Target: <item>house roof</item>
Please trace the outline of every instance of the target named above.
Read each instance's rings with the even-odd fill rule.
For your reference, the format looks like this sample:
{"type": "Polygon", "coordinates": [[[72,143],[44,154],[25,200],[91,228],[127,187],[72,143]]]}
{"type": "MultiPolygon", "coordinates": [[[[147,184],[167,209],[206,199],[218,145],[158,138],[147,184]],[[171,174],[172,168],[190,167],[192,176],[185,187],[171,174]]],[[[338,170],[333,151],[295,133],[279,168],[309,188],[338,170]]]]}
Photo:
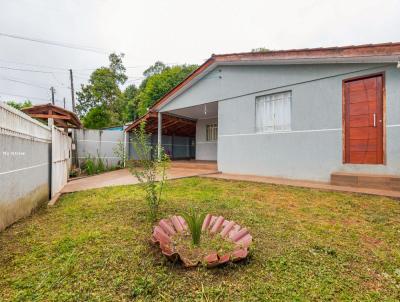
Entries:
{"type": "Polygon", "coordinates": [[[336,47],[295,49],[285,50],[274,50],[262,52],[250,52],[213,55],[208,59],[180,83],[168,92],[149,109],[149,113],[158,111],[175,96],[183,91],[209,71],[219,65],[237,65],[241,64],[245,65],[268,64],[266,65],[283,64],[307,64],[330,63],[369,63],[396,62],[400,60],[400,42],[394,43],[368,44],[336,47]]]}
{"type": "Polygon", "coordinates": [[[296,49],[284,50],[274,50],[262,52],[251,52],[213,55],[204,63],[200,66],[185,79],[166,94],[151,107],[149,111],[156,111],[163,105],[173,96],[189,84],[200,75],[218,65],[241,64],[284,64],[319,63],[332,63],[349,62],[358,63],[389,62],[396,62],[400,60],[400,42],[395,43],[387,43],[375,44],[355,45],[339,47],[315,48],[296,49]]]}
{"type": "Polygon", "coordinates": [[[262,52],[251,52],[227,54],[213,55],[213,57],[220,61],[259,60],[284,59],[284,60],[301,59],[336,58],[336,59],[384,56],[400,55],[400,42],[394,43],[368,44],[336,47],[328,47],[296,49],[282,50],[274,50],[262,52]]]}
{"type": "Polygon", "coordinates": [[[46,104],[37,105],[30,107],[22,109],[23,112],[27,114],[33,118],[45,119],[54,118],[54,124],[59,127],[64,128],[82,128],[82,124],[76,114],[70,111],[60,107],[54,105],[50,103],[46,104]]]}

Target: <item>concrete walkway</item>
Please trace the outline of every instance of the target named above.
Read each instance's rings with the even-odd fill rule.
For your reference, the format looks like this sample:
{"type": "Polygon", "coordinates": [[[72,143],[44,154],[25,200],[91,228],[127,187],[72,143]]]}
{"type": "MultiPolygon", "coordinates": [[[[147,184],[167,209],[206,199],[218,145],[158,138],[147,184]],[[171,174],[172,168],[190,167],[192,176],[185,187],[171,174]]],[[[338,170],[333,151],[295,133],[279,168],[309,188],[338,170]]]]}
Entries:
{"type": "MultiPolygon", "coordinates": [[[[246,175],[218,173],[216,162],[200,161],[180,161],[172,162],[171,166],[167,173],[168,179],[173,179],[197,176],[230,180],[247,181],[290,186],[310,188],[323,190],[366,194],[383,196],[400,199],[400,191],[385,190],[332,185],[328,183],[312,181],[296,180],[269,177],[246,175]]],[[[70,181],[63,189],[60,193],[66,193],[91,189],[112,186],[137,184],[138,180],[132,175],[128,169],[123,169],[70,181]]]]}
{"type": "Polygon", "coordinates": [[[230,180],[247,181],[263,183],[292,186],[297,187],[301,187],[332,191],[345,192],[366,194],[384,196],[393,198],[400,199],[400,191],[387,190],[364,188],[353,187],[332,185],[328,183],[312,181],[294,180],[278,178],[258,176],[246,175],[233,174],[219,173],[214,174],[204,175],[201,177],[206,177],[220,179],[230,180]]]}
{"type": "MultiPolygon", "coordinates": [[[[97,175],[73,180],[67,183],[62,190],[61,193],[67,193],[91,189],[112,186],[136,184],[138,183],[137,178],[133,176],[128,169],[122,169],[120,170],[112,171],[97,175]]],[[[167,173],[168,179],[173,179],[203,175],[211,173],[216,173],[216,167],[203,165],[198,166],[178,164],[173,164],[167,173]]]]}

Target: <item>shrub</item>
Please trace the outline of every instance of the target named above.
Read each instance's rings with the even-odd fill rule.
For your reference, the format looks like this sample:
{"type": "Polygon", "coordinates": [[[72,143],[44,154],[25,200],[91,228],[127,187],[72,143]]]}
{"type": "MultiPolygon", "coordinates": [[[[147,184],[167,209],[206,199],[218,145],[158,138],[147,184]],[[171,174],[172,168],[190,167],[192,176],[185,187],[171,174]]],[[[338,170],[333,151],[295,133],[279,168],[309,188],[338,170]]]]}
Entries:
{"type": "Polygon", "coordinates": [[[190,212],[185,213],[181,213],[187,223],[192,237],[192,242],[195,246],[200,244],[202,225],[206,214],[202,213],[199,213],[193,209],[191,209],[190,212]]]}
{"type": "Polygon", "coordinates": [[[101,173],[107,170],[106,169],[106,168],[104,164],[103,160],[100,156],[100,155],[97,150],[97,160],[96,169],[97,173],[101,173]]]}
{"type": "Polygon", "coordinates": [[[98,152],[97,157],[93,157],[89,154],[85,159],[83,165],[83,170],[85,170],[87,175],[92,175],[104,172],[108,170],[109,170],[108,165],[109,164],[105,165],[104,161],[100,156],[98,152]]]}
{"type": "Polygon", "coordinates": [[[123,168],[124,167],[127,160],[127,154],[126,156],[125,146],[123,142],[121,141],[117,143],[117,144],[113,149],[114,155],[119,158],[118,165],[119,168],[123,168]]]}
{"type": "Polygon", "coordinates": [[[85,160],[84,166],[87,174],[89,175],[93,175],[97,172],[95,159],[93,159],[89,154],[88,156],[85,160]]]}

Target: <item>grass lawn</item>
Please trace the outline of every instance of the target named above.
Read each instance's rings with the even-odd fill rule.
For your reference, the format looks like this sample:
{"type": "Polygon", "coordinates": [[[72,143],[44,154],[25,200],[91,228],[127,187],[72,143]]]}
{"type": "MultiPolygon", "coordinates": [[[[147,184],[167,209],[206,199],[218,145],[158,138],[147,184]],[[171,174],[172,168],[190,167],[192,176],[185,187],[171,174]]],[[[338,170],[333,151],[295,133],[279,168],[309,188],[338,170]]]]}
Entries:
{"type": "Polygon", "coordinates": [[[256,301],[275,300],[296,301],[345,300],[400,301],[400,202],[386,198],[347,194],[271,185],[200,178],[187,178],[169,182],[162,210],[165,215],[175,214],[194,206],[236,221],[250,229],[254,239],[250,257],[246,262],[209,270],[202,267],[188,270],[166,261],[149,242],[151,224],[145,219],[146,207],[141,186],[125,186],[100,189],[64,195],[55,207],[41,209],[35,214],[0,233],[0,301],[119,301],[256,301]]]}

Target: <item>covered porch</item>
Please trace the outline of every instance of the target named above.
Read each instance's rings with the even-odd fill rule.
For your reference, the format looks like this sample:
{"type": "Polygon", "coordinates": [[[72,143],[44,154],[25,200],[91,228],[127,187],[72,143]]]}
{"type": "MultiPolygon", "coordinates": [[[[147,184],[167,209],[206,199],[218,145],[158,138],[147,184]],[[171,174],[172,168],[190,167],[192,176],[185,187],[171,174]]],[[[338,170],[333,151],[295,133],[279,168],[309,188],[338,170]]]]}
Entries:
{"type": "MultiPolygon", "coordinates": [[[[183,118],[166,114],[161,115],[161,119],[159,118],[159,114],[155,112],[150,112],[130,125],[126,130],[129,136],[129,141],[131,142],[133,138],[133,131],[139,128],[142,122],[145,122],[145,130],[150,136],[151,144],[156,147],[159,143],[163,147],[165,151],[172,160],[184,160],[195,159],[195,145],[196,121],[191,119],[183,118]],[[158,127],[161,121],[162,127],[158,127]]],[[[135,151],[132,144],[129,144],[128,154],[130,159],[135,157],[135,151]]]]}
{"type": "MultiPolygon", "coordinates": [[[[145,122],[145,129],[147,133],[151,134],[151,142],[153,146],[161,145],[172,160],[194,160],[198,163],[202,161],[216,164],[217,160],[218,136],[218,102],[211,102],[205,104],[165,111],[155,112],[149,112],[141,118],[133,122],[126,130],[132,139],[132,132],[140,126],[142,122],[145,122]]],[[[134,152],[132,144],[129,145],[129,155],[134,157],[134,152]]]]}

